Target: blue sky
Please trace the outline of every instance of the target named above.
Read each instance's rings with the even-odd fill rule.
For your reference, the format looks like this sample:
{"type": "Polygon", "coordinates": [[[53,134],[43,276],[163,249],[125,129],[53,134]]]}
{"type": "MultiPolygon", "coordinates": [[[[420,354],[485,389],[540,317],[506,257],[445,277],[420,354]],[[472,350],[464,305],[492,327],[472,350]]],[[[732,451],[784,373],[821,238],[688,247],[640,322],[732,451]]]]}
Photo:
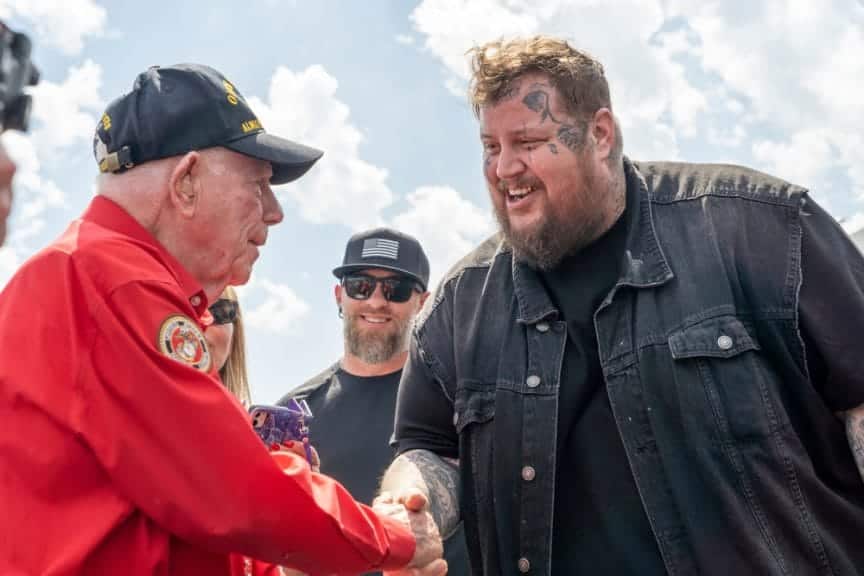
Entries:
{"type": "Polygon", "coordinates": [[[241,293],[249,327],[248,354],[254,399],[269,403],[335,361],[341,355],[341,325],[334,305],[332,268],[340,262],[345,242],[353,231],[380,224],[394,225],[418,236],[429,253],[435,278],[494,228],[480,169],[480,150],[475,122],[464,96],[467,65],[463,52],[474,44],[502,36],[541,33],[559,34],[602,59],[610,79],[614,107],[622,122],[626,153],[633,158],[746,163],[804,186],[852,232],[864,228],[864,58],[864,4],[859,0],[778,0],[703,2],[676,0],[450,0],[339,2],[328,0],[270,0],[171,2],[160,0],[0,0],[0,18],[31,35],[44,82],[34,91],[35,107],[30,135],[4,134],[5,145],[19,164],[11,236],[0,252],[0,283],[4,283],[20,263],[59,234],[91,199],[96,168],[90,149],[93,127],[107,102],[129,89],[136,75],[150,65],[193,61],[212,65],[229,77],[255,108],[268,131],[325,149],[325,156],[306,178],[277,190],[287,217],[271,234],[251,282],[241,293]]]}

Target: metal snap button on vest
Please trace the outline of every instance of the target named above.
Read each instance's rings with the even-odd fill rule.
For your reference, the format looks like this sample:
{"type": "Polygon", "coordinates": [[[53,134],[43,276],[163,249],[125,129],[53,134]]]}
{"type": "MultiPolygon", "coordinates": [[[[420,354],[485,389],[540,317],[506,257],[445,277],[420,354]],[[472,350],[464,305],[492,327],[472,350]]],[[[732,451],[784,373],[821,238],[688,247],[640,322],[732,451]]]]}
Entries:
{"type": "Polygon", "coordinates": [[[542,333],[545,333],[549,331],[550,327],[548,323],[544,322],[539,323],[535,325],[536,330],[542,333]]]}
{"type": "Polygon", "coordinates": [[[192,296],[190,299],[190,304],[197,307],[201,303],[201,299],[200,297],[196,295],[197,296],[192,296]]]}
{"type": "Polygon", "coordinates": [[[521,476],[524,481],[529,482],[533,481],[536,475],[535,469],[531,466],[524,466],[521,471],[521,476]]]}
{"type": "Polygon", "coordinates": [[[721,335],[717,340],[718,347],[722,350],[728,350],[732,348],[733,342],[732,338],[727,335],[721,335]]]}
{"type": "Polygon", "coordinates": [[[530,569],[530,563],[528,559],[523,557],[518,560],[518,568],[521,573],[528,573],[530,569]]]}
{"type": "Polygon", "coordinates": [[[540,384],[541,380],[539,376],[535,375],[531,375],[526,379],[526,383],[529,388],[535,388],[540,384]]]}

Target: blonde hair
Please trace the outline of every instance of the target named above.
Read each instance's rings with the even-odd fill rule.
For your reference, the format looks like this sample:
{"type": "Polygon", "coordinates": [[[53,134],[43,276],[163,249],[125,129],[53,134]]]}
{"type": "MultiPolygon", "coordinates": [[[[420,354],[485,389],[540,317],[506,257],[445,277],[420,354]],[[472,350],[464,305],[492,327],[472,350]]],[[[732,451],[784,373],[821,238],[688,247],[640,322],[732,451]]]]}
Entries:
{"type": "MultiPolygon", "coordinates": [[[[248,407],[251,403],[251,398],[246,367],[245,348],[245,340],[241,309],[238,303],[237,316],[234,322],[233,336],[230,350],[226,361],[219,373],[223,383],[229,391],[236,396],[244,406],[248,407]]],[[[228,286],[220,297],[233,301],[238,302],[236,291],[232,287],[228,286]]]]}

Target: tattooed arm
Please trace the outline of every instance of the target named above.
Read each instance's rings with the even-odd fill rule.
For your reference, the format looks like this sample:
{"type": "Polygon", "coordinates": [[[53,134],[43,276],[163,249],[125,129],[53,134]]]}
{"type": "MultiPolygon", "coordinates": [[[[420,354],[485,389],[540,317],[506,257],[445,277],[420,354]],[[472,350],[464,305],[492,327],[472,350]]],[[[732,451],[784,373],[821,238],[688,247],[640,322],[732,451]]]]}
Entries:
{"type": "Polygon", "coordinates": [[[415,490],[421,492],[428,501],[428,509],[444,539],[450,536],[457,527],[460,519],[458,495],[458,460],[440,457],[430,451],[417,449],[407,451],[396,458],[385,473],[381,483],[381,493],[389,493],[399,500],[399,495],[415,490]]]}
{"type": "Polygon", "coordinates": [[[856,408],[845,412],[843,416],[845,420],[847,438],[859,471],[864,482],[864,405],[861,405],[856,408]]]}

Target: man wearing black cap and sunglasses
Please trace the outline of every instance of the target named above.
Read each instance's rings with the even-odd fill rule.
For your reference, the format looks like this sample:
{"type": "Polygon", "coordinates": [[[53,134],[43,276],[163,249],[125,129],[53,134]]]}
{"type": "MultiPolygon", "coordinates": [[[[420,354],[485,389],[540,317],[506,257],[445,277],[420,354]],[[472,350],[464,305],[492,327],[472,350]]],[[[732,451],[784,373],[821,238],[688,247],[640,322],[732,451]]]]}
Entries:
{"type": "MultiPolygon", "coordinates": [[[[293,398],[305,398],[315,416],[309,423],[311,439],[320,455],[322,471],[342,482],[359,501],[371,503],[376,494],[380,477],[395,455],[390,445],[397,392],[403,366],[407,358],[408,340],[415,318],[428,296],[429,263],[421,244],[411,236],[389,228],[378,228],[354,234],[347,243],[342,264],[332,271],[339,281],[334,290],[339,315],[343,322],[344,355],[340,360],[284,397],[281,403],[293,398]]],[[[467,574],[467,558],[460,530],[447,544],[445,551],[449,575],[467,574]]]]}
{"type": "Polygon", "coordinates": [[[430,567],[423,574],[441,573],[440,545],[429,527],[394,509],[388,518],[356,503],[344,488],[331,479],[312,473],[300,456],[286,471],[277,466],[253,431],[242,407],[221,387],[203,332],[210,322],[208,306],[227,286],[246,282],[270,227],[282,221],[282,210],[270,186],[298,179],[318,160],[322,152],[267,134],[237,89],[217,71],[199,64],[152,68],[139,75],[131,92],[110,103],[95,132],[94,151],[101,174],[95,199],[60,238],[21,267],[0,298],[0,469],[4,470],[0,490],[0,574],[229,574],[228,554],[235,553],[316,573],[346,573],[416,564],[430,567]]]}

